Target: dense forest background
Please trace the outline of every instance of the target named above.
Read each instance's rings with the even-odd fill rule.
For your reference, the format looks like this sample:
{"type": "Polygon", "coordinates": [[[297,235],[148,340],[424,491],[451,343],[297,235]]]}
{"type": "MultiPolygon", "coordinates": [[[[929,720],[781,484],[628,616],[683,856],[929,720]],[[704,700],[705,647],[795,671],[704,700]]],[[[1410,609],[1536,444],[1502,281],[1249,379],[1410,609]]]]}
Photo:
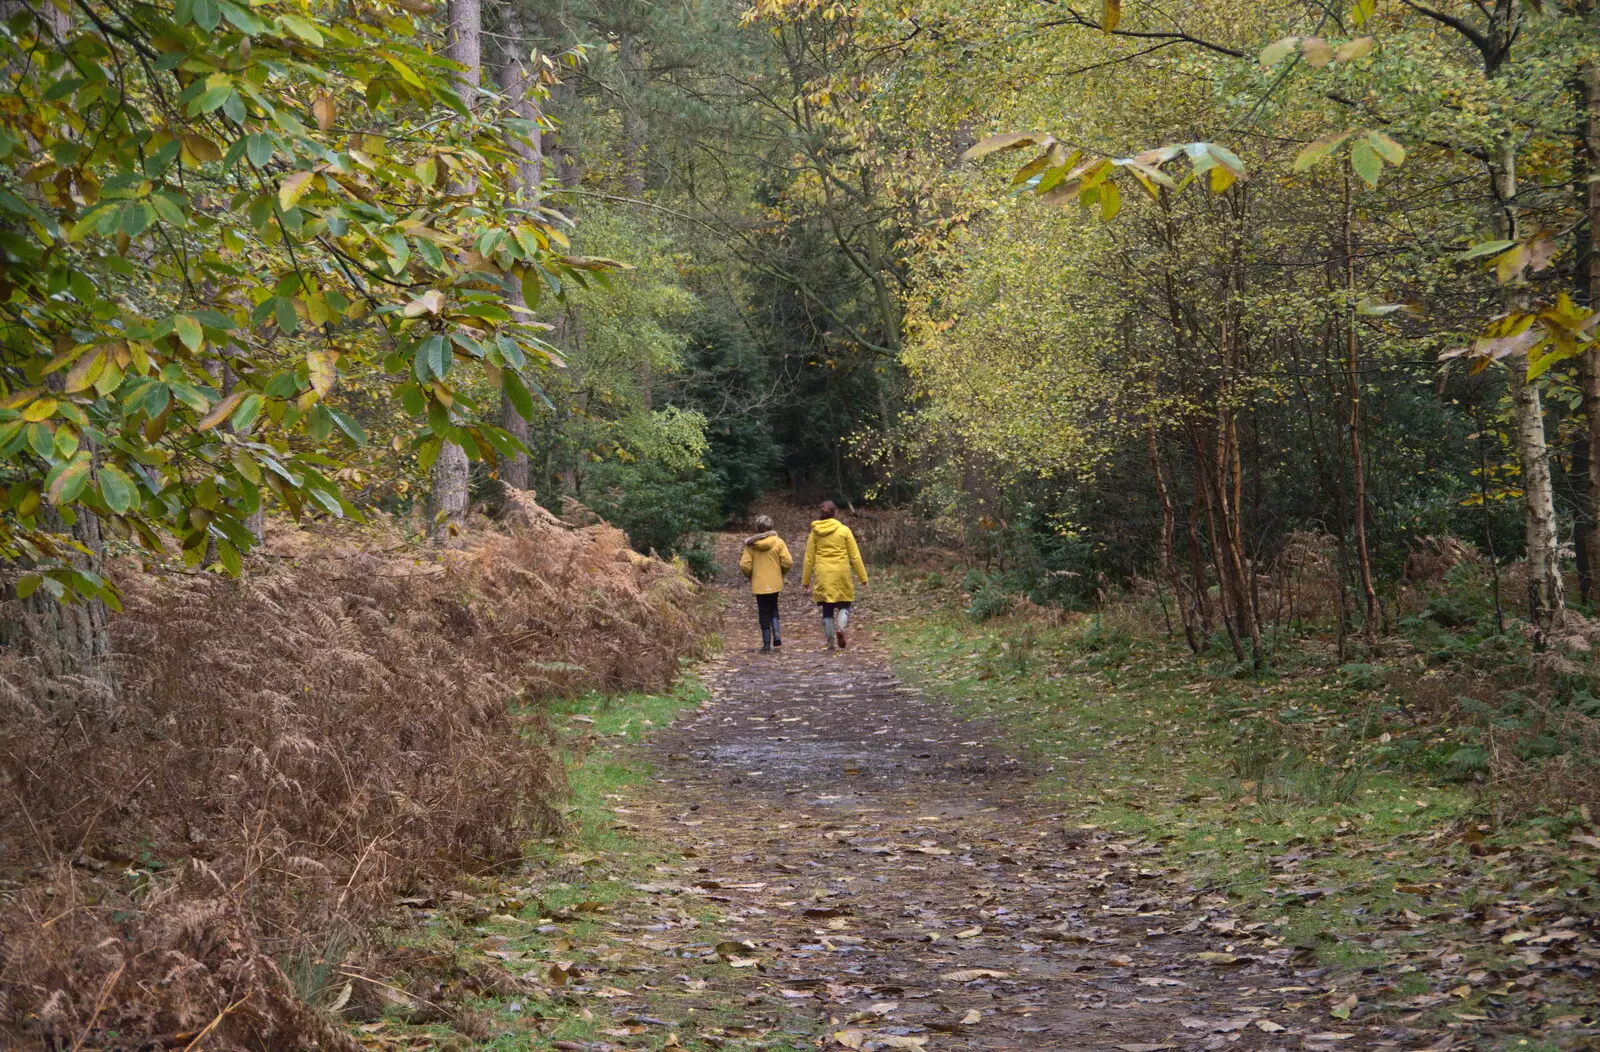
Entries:
{"type": "Polygon", "coordinates": [[[561,7],[529,14],[543,52],[593,45],[545,104],[555,203],[579,218],[580,243],[638,266],[612,292],[579,296],[555,321],[573,367],[551,376],[549,414],[534,426],[542,500],[571,494],[625,525],[639,543],[672,552],[694,531],[737,516],[767,484],[901,506],[986,558],[1001,587],[1041,600],[1090,601],[1110,582],[1159,579],[1196,646],[1226,637],[1241,656],[1260,648],[1261,576],[1310,561],[1334,567],[1341,629],[1374,632],[1394,619],[1413,570],[1460,542],[1499,565],[1532,554],[1531,568],[1496,599],[1539,626],[1560,615],[1564,566],[1588,602],[1595,524],[1593,299],[1600,279],[1592,237],[1600,99],[1594,78],[1597,20],[1587,4],[1192,5],[1179,15],[1138,6],[773,4],[561,7]],[[1012,164],[963,155],[992,132],[1029,151],[1012,164]]]}
{"type": "Polygon", "coordinates": [[[47,550],[51,509],[83,507],[120,538],[147,546],[173,528],[192,562],[235,568],[265,504],[319,517],[382,508],[431,535],[522,488],[558,512],[569,497],[623,527],[639,549],[709,561],[698,533],[738,519],[766,488],[904,508],[1000,570],[1010,591],[1079,603],[1136,577],[1159,581],[1196,646],[1224,636],[1241,658],[1261,650],[1259,575],[1311,552],[1338,565],[1341,628],[1370,632],[1386,622],[1417,553],[1462,541],[1497,565],[1527,555],[1529,571],[1505,601],[1546,632],[1565,608],[1563,565],[1588,602],[1600,489],[1595,365],[1596,17],[1585,2],[1194,5],[1177,15],[1135,5],[944,4],[525,2],[396,5],[360,33],[323,34],[338,7],[278,16],[290,62],[226,48],[274,30],[233,4],[127,14],[120,37],[73,7],[17,8],[10,29],[18,94],[9,121],[13,269],[49,263],[35,306],[14,314],[5,438],[14,554],[37,563],[48,591],[99,595],[100,577],[76,579],[47,550]],[[182,54],[137,42],[176,26],[191,35],[182,54]],[[261,474],[246,438],[262,439],[289,467],[261,474]],[[194,466],[176,469],[164,445],[178,442],[194,466]]]}

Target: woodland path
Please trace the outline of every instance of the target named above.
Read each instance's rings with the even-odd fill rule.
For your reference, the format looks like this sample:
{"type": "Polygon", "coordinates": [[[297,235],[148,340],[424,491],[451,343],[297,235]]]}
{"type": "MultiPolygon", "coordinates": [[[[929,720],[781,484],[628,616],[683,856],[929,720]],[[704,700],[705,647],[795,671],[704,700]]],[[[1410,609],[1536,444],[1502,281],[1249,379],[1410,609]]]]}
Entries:
{"type": "MultiPolygon", "coordinates": [[[[1182,874],[1160,867],[1157,849],[1126,844],[1099,830],[1082,828],[1032,793],[1028,765],[1009,753],[994,728],[964,718],[898,681],[875,638],[876,603],[868,588],[848,652],[827,653],[795,573],[784,599],[785,644],[780,653],[760,654],[752,601],[730,578],[725,654],[703,673],[713,697],[649,745],[658,778],[626,808],[630,822],[682,849],[696,867],[691,883],[721,911],[723,929],[750,947],[720,947],[725,956],[760,959],[750,973],[782,1014],[807,1013],[855,1047],[953,1049],[1284,1049],[1420,1047],[1396,1033],[1333,1020],[1304,959],[1229,914],[1224,898],[1195,890],[1182,874]]],[[[736,539],[724,538],[723,565],[736,567],[736,539]]]]}

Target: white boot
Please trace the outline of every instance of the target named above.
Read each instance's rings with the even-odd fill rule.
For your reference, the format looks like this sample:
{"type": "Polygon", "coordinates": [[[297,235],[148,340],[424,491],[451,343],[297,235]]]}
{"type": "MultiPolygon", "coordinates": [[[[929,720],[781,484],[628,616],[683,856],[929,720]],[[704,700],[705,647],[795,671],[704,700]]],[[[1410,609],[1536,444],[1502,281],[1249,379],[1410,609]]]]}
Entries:
{"type": "Polygon", "coordinates": [[[826,649],[830,651],[836,649],[835,636],[835,622],[833,618],[823,618],[822,621],[823,630],[826,642],[826,649]]]}

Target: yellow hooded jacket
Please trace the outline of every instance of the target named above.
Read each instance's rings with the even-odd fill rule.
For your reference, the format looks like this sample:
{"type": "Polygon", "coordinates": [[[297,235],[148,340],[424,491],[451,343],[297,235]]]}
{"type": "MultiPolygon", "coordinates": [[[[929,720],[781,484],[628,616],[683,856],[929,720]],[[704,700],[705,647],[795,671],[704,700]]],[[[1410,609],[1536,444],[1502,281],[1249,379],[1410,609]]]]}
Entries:
{"type": "Polygon", "coordinates": [[[855,539],[850,529],[834,518],[813,521],[807,544],[802,576],[802,586],[813,584],[813,600],[818,603],[851,602],[854,598],[854,585],[851,572],[864,586],[868,581],[868,576],[855,539]]]}
{"type": "Polygon", "coordinates": [[[740,569],[750,580],[752,593],[759,595],[782,592],[784,576],[793,565],[792,557],[784,541],[772,531],[749,538],[745,543],[740,560],[740,569]]]}

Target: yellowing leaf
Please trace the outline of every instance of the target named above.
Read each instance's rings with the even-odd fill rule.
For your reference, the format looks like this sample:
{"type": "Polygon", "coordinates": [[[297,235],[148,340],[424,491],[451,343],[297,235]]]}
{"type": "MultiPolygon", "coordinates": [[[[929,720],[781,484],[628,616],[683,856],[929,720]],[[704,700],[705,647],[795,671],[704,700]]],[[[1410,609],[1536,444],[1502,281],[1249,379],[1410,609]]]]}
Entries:
{"type": "Polygon", "coordinates": [[[1335,133],[1330,133],[1315,140],[1301,150],[1293,163],[1293,170],[1297,172],[1306,170],[1327,158],[1353,133],[1349,131],[1335,133]]]}
{"type": "Polygon", "coordinates": [[[1355,142],[1351,152],[1351,161],[1353,169],[1369,188],[1375,188],[1378,184],[1383,167],[1382,160],[1369,141],[1364,138],[1355,142]]]}
{"type": "Polygon", "coordinates": [[[85,390],[93,385],[103,369],[105,362],[105,353],[103,349],[96,349],[79,358],[68,373],[64,383],[64,392],[70,394],[85,390]]]}
{"type": "Polygon", "coordinates": [[[192,351],[198,351],[204,345],[204,335],[202,326],[197,319],[189,315],[178,315],[174,320],[174,328],[182,343],[192,351]]]}
{"type": "Polygon", "coordinates": [[[315,173],[311,171],[298,171],[293,173],[280,184],[278,197],[281,207],[285,209],[293,208],[306,192],[315,173]]]}
{"type": "Polygon", "coordinates": [[[1341,63],[1361,58],[1371,52],[1374,46],[1374,38],[1370,36],[1363,36],[1348,41],[1338,47],[1334,53],[1334,58],[1341,63]]]}
{"type": "Polygon", "coordinates": [[[310,352],[306,357],[309,375],[313,388],[319,397],[325,397],[335,386],[337,379],[337,352],[310,352]]]}
{"type": "Polygon", "coordinates": [[[1527,264],[1527,251],[1525,245],[1517,244],[1494,259],[1493,263],[1495,267],[1497,281],[1503,285],[1519,277],[1527,264]]]}
{"type": "Polygon", "coordinates": [[[1262,65],[1273,66],[1280,62],[1297,48],[1301,38],[1297,36],[1289,36],[1270,44],[1260,53],[1259,60],[1262,65]]]}
{"type": "Polygon", "coordinates": [[[1040,141],[1040,137],[1034,134],[1014,132],[1005,132],[986,138],[973,146],[963,153],[962,160],[972,161],[1002,150],[1017,149],[1032,145],[1040,141]]]}
{"type": "Polygon", "coordinates": [[[244,397],[244,391],[235,391],[217,402],[208,414],[197,423],[197,430],[202,431],[209,430],[217,426],[225,420],[244,397]]]}
{"type": "Polygon", "coordinates": [[[1120,191],[1114,182],[1106,182],[1101,186],[1099,196],[1102,219],[1108,221],[1114,218],[1120,211],[1122,206],[1120,191]]]}
{"type": "Polygon", "coordinates": [[[1102,6],[1101,25],[1102,30],[1107,33],[1113,32],[1119,24],[1122,12],[1122,5],[1121,0],[1103,0],[1102,6]]]}
{"type": "Polygon", "coordinates": [[[330,95],[324,94],[319,96],[313,101],[311,109],[320,129],[325,132],[330,130],[335,122],[337,110],[334,99],[330,95]]]}
{"type": "Polygon", "coordinates": [[[214,162],[222,160],[223,152],[217,144],[205,136],[191,132],[182,133],[181,140],[183,149],[198,162],[214,162]]]}
{"type": "Polygon", "coordinates": [[[22,415],[23,420],[30,422],[38,422],[46,420],[55,414],[58,404],[55,398],[46,396],[37,399],[27,406],[22,415]]]}
{"type": "Polygon", "coordinates": [[[1374,150],[1390,165],[1399,166],[1404,162],[1406,151],[1401,144],[1383,132],[1377,131],[1370,131],[1367,138],[1374,150]]]}
{"type": "Polygon", "coordinates": [[[1301,42],[1301,51],[1308,64],[1315,68],[1327,67],[1334,59],[1335,53],[1333,48],[1325,39],[1318,37],[1306,37],[1301,42]]]}
{"type": "Polygon", "coordinates": [[[413,300],[404,307],[402,313],[406,317],[418,317],[424,314],[437,314],[442,310],[445,301],[443,293],[437,289],[431,289],[421,296],[413,300]]]}

